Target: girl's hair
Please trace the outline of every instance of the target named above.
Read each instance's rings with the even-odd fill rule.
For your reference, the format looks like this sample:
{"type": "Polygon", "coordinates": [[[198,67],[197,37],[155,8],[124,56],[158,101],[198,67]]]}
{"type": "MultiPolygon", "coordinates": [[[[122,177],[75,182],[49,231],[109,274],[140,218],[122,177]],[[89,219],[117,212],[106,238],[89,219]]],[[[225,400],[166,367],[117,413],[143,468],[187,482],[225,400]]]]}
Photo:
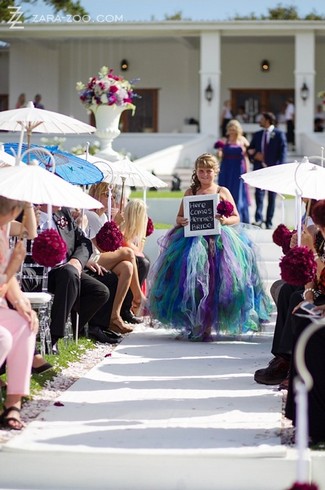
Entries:
{"type": "Polygon", "coordinates": [[[140,243],[142,239],[146,237],[147,223],[148,222],[147,207],[143,200],[139,199],[135,199],[128,202],[124,209],[124,221],[121,225],[120,228],[124,236],[126,242],[134,242],[138,244],[140,243]]]}
{"type": "Polygon", "coordinates": [[[91,185],[90,189],[89,190],[89,195],[95,199],[99,200],[100,196],[108,192],[108,183],[106,182],[102,182],[95,184],[91,185]]]}
{"type": "Polygon", "coordinates": [[[320,226],[325,229],[325,200],[320,200],[312,207],[311,216],[315,224],[320,226]]]}
{"type": "Polygon", "coordinates": [[[195,164],[195,168],[192,175],[192,182],[190,187],[192,191],[193,195],[195,195],[197,190],[201,187],[201,185],[196,173],[198,168],[200,168],[213,169],[216,174],[220,173],[219,172],[219,164],[216,157],[213,155],[209,153],[204,153],[197,158],[195,164]]]}
{"type": "Polygon", "coordinates": [[[229,133],[229,129],[232,127],[234,127],[236,131],[238,136],[242,136],[243,134],[243,130],[241,125],[238,120],[233,119],[229,121],[226,127],[226,132],[227,136],[229,133]]]}
{"type": "Polygon", "coordinates": [[[16,209],[22,209],[24,206],[24,202],[22,201],[10,199],[3,196],[0,196],[0,213],[1,215],[5,215],[12,212],[16,209]]]}

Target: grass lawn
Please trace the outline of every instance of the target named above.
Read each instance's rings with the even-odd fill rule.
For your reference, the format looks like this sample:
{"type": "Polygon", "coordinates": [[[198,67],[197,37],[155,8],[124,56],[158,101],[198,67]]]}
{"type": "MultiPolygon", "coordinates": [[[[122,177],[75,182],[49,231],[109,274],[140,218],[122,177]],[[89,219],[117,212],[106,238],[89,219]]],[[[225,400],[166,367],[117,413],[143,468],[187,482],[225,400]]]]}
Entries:
{"type": "MultiPolygon", "coordinates": [[[[147,199],[162,198],[176,198],[180,199],[184,196],[184,191],[173,191],[161,189],[161,190],[156,191],[147,191],[146,195],[147,199]]],[[[137,191],[132,191],[130,197],[132,199],[138,198],[142,199],[143,197],[143,190],[135,190],[137,191]]]]}

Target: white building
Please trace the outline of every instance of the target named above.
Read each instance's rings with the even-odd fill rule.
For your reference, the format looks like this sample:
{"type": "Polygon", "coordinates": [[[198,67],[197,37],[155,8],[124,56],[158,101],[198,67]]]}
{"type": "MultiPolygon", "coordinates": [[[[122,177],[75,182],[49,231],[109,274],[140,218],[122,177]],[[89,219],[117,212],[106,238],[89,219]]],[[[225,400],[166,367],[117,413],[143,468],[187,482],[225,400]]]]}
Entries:
{"type": "MultiPolygon", "coordinates": [[[[48,24],[24,23],[21,29],[13,28],[7,23],[0,24],[0,40],[8,44],[0,50],[0,91],[1,109],[14,108],[18,95],[23,91],[31,101],[36,93],[41,93],[46,109],[61,112],[89,122],[89,116],[79,101],[75,86],[77,81],[87,81],[90,76],[96,75],[101,66],[106,65],[121,73],[120,66],[122,60],[127,60],[129,67],[123,74],[128,79],[141,78],[135,88],[142,96],[137,105],[136,116],[132,119],[129,114],[122,119],[124,134],[119,137],[119,145],[125,146],[139,157],[172,144],[181,144],[185,141],[206,138],[210,145],[220,134],[220,116],[223,100],[231,99],[234,111],[240,104],[252,111],[251,121],[260,110],[279,112],[288,95],[294,96],[296,113],[296,148],[299,155],[320,154],[320,148],[325,142],[325,133],[314,133],[314,117],[319,100],[316,93],[325,89],[325,21],[234,21],[216,22],[164,21],[160,22],[131,22],[48,24]],[[206,99],[206,90],[209,85],[212,89],[211,102],[206,99]],[[262,71],[261,65],[266,60],[270,70],[262,71]],[[199,121],[199,135],[191,134],[197,131],[195,121],[199,121]],[[308,88],[303,94],[302,87],[308,88]]],[[[248,134],[257,129],[258,125],[246,126],[248,134]]]]}

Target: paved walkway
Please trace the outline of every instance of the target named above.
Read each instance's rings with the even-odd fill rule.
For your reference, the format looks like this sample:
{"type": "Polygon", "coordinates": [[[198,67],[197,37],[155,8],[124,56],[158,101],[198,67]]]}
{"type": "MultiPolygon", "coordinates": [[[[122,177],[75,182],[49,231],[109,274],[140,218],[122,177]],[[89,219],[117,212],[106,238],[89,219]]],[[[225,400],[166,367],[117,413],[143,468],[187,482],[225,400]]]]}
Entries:
{"type": "Polygon", "coordinates": [[[222,476],[224,489],[258,488],[280,490],[290,484],[294,469],[292,460],[286,465],[279,482],[256,487],[255,473],[243,475],[243,471],[257,458],[259,467],[271,475],[273,459],[286,461],[288,449],[280,444],[282,395],[276,389],[256,384],[252,374],[269,359],[271,336],[267,334],[233,340],[222,339],[209,343],[194,343],[176,340],[176,333],[169,330],[138,326],[113,352],[58,398],[61,406],[52,404],[20,434],[3,446],[0,460],[6,465],[1,470],[1,482],[9,488],[68,488],[155,489],[215,489],[216,475],[222,476]],[[13,471],[18,462],[30,462],[30,454],[34,454],[33,471],[23,463],[19,472],[13,471]],[[98,462],[106,460],[99,469],[98,462]],[[61,469],[57,466],[58,456],[61,469]]]}

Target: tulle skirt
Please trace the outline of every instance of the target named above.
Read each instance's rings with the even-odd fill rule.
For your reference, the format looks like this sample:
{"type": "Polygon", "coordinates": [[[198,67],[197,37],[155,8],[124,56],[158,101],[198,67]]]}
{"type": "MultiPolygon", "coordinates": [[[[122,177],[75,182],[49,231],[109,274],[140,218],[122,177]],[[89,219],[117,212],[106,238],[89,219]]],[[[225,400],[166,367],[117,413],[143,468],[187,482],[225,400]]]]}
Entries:
{"type": "Polygon", "coordinates": [[[175,227],[159,240],[160,254],[157,260],[152,266],[148,281],[149,305],[151,315],[167,327],[184,330],[192,340],[208,340],[211,331],[233,335],[259,331],[261,322],[268,319],[272,308],[270,300],[264,289],[257,265],[255,247],[242,226],[222,226],[220,235],[210,236],[184,237],[184,227],[175,227]]]}

